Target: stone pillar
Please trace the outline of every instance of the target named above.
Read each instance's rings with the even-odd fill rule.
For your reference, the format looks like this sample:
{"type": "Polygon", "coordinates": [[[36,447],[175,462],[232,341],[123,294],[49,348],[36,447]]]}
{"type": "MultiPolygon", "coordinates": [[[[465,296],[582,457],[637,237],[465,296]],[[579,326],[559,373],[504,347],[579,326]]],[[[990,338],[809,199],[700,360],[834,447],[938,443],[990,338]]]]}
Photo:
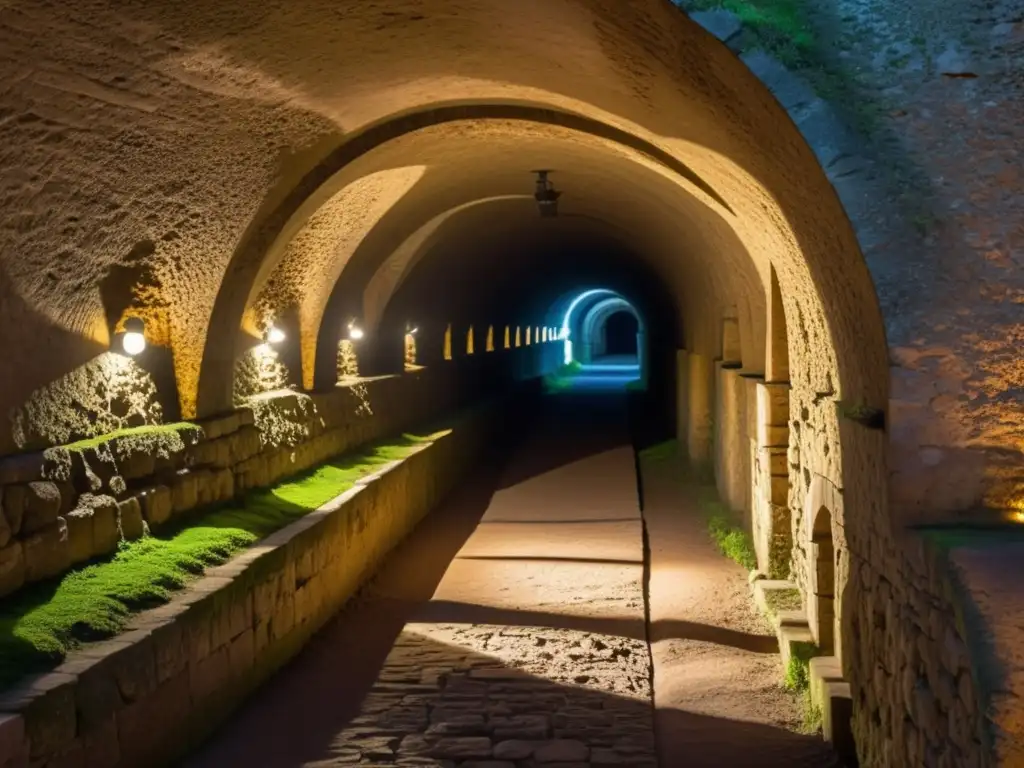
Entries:
{"type": "Polygon", "coordinates": [[[676,398],[676,438],[682,451],[689,453],[688,441],[689,409],[690,405],[689,398],[689,353],[684,349],[677,349],[676,354],[676,371],[675,376],[676,398]]]}
{"type": "Polygon", "coordinates": [[[692,463],[701,468],[709,469],[713,466],[712,453],[712,431],[714,426],[715,367],[711,357],[691,352],[687,357],[688,367],[688,394],[689,406],[687,410],[687,444],[688,454],[692,463]]]}
{"type": "Polygon", "coordinates": [[[754,477],[756,497],[753,504],[755,549],[757,553],[759,568],[771,578],[784,578],[788,576],[792,541],[791,515],[788,505],[789,475],[788,468],[789,420],[789,383],[772,383],[758,382],[757,387],[757,458],[754,477]]]}
{"type": "Polygon", "coordinates": [[[747,473],[743,470],[750,452],[744,437],[746,416],[744,383],[739,369],[727,367],[719,361],[716,365],[716,387],[714,437],[713,435],[715,476],[720,498],[736,512],[745,511],[747,473]]]}

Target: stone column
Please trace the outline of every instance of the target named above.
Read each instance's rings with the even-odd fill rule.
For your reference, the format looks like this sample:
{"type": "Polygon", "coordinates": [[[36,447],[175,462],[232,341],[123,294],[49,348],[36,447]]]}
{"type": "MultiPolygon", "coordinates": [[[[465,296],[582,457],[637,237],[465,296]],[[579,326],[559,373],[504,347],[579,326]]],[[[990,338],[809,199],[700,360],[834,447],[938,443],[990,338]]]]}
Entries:
{"type": "Polygon", "coordinates": [[[707,356],[691,352],[687,357],[688,367],[688,396],[687,443],[688,453],[692,463],[701,468],[710,469],[712,465],[712,439],[715,381],[715,368],[713,360],[707,356]]]}
{"type": "Polygon", "coordinates": [[[757,497],[754,503],[754,529],[759,568],[771,578],[784,578],[788,575],[792,540],[791,516],[788,503],[789,384],[758,382],[757,387],[757,465],[755,469],[755,486],[757,497]]]}
{"type": "Polygon", "coordinates": [[[682,451],[689,455],[688,437],[689,423],[689,388],[690,384],[689,375],[689,353],[684,349],[677,349],[676,354],[676,369],[675,376],[676,398],[676,437],[682,451]]]}

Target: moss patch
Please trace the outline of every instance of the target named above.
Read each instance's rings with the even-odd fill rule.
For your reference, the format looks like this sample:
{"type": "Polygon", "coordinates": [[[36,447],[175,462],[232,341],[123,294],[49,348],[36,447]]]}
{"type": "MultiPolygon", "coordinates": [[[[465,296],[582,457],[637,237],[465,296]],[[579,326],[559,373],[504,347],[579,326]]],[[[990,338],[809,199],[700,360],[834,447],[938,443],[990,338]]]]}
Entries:
{"type": "Polygon", "coordinates": [[[662,442],[639,451],[639,456],[642,460],[649,461],[662,461],[677,457],[679,448],[678,440],[673,439],[662,442]]]}
{"type": "Polygon", "coordinates": [[[868,136],[879,126],[879,119],[885,108],[877,99],[872,99],[859,88],[854,75],[839,64],[815,35],[811,21],[812,4],[807,0],[673,0],[676,5],[688,12],[723,9],[735,14],[744,25],[743,50],[752,50],[761,48],[807,80],[818,95],[842,111],[852,126],[868,136]]]}
{"type": "Polygon", "coordinates": [[[578,361],[574,360],[569,363],[561,366],[553,372],[546,374],[543,378],[544,391],[548,393],[561,392],[571,388],[572,384],[572,378],[578,374],[582,369],[582,364],[578,361]]]}
{"type": "Polygon", "coordinates": [[[763,590],[764,597],[767,609],[769,614],[769,618],[774,619],[780,611],[800,610],[803,606],[801,595],[799,589],[793,588],[794,589],[763,590]]]}
{"type": "Polygon", "coordinates": [[[340,457],[304,475],[210,511],[175,528],[122,545],[115,555],[72,571],[55,581],[29,586],[0,605],[0,687],[6,687],[26,675],[51,669],[59,664],[69,652],[82,643],[113,636],[123,629],[132,613],[167,602],[174,591],[179,590],[210,567],[218,565],[273,532],[302,517],[353,486],[357,480],[389,462],[406,457],[419,446],[446,434],[444,430],[428,434],[406,434],[397,439],[377,443],[358,453],[340,457]]]}
{"type": "Polygon", "coordinates": [[[709,534],[722,553],[749,571],[757,569],[757,559],[750,534],[736,522],[734,514],[718,498],[717,493],[713,488],[705,487],[699,492],[698,503],[702,511],[707,515],[709,534]]]}
{"type": "Polygon", "coordinates": [[[201,427],[191,422],[181,422],[171,424],[125,428],[91,438],[85,439],[62,446],[69,451],[82,452],[108,444],[118,446],[117,455],[124,455],[130,452],[141,451],[151,451],[162,446],[177,446],[195,443],[202,431],[201,427]]]}

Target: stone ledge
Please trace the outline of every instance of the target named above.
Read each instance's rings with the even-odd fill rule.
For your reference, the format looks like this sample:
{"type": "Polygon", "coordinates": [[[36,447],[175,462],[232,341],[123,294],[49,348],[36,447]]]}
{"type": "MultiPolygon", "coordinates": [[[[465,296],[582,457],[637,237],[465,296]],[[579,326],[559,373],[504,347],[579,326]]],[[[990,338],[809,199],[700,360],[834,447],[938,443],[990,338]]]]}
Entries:
{"type": "Polygon", "coordinates": [[[844,679],[839,659],[833,656],[823,656],[810,659],[809,665],[809,691],[812,704],[820,710],[822,719],[822,737],[832,744],[839,755],[849,762],[852,755],[855,759],[856,753],[852,727],[852,698],[850,686],[844,679]]]}
{"type": "Polygon", "coordinates": [[[321,626],[359,589],[384,557],[462,478],[485,447],[504,412],[500,401],[480,409],[431,442],[419,447],[404,459],[385,465],[334,499],[272,535],[228,563],[212,569],[162,607],[136,615],[123,635],[76,650],[57,670],[31,679],[0,696],[0,767],[14,768],[85,764],[86,756],[106,766],[168,765],[202,742],[252,690],[290,659],[321,626]]]}

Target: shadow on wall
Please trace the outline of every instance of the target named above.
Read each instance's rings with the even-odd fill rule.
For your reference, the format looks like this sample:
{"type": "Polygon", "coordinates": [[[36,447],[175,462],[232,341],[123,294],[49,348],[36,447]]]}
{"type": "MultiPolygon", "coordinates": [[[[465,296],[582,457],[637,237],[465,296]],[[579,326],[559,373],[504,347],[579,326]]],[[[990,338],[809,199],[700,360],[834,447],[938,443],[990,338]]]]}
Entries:
{"type": "MultiPolygon", "coordinates": [[[[0,325],[0,348],[10,360],[31,360],[31,367],[0,366],[0,401],[7,423],[0,434],[0,455],[49,447],[125,428],[156,424],[179,417],[178,397],[170,349],[152,344],[135,358],[113,351],[121,341],[114,335],[109,345],[59,327],[30,307],[14,289],[14,284],[0,265],[0,305],[4,310],[6,322],[0,325]]],[[[113,329],[131,303],[132,292],[122,275],[117,287],[106,281],[101,291],[107,328],[113,329]]]]}

